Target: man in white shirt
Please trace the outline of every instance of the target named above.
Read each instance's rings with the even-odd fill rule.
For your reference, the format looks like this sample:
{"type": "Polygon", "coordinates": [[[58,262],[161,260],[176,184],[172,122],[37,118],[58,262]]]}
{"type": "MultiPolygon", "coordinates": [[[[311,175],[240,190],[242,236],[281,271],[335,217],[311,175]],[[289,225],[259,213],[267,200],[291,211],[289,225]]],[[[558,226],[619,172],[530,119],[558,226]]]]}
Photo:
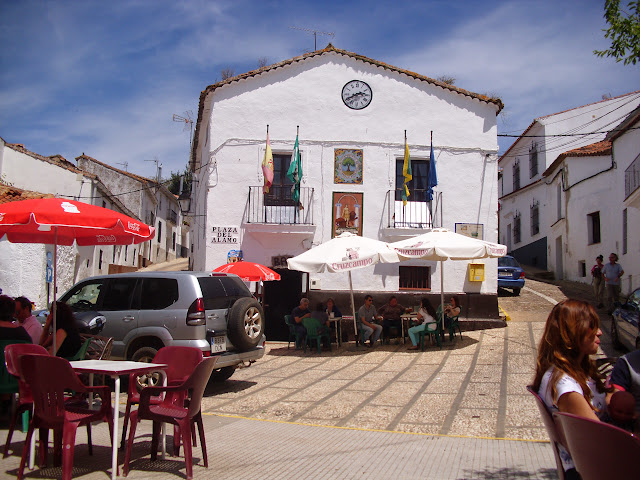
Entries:
{"type": "Polygon", "coordinates": [[[43,328],[39,321],[32,314],[32,303],[26,297],[22,296],[15,299],[16,304],[15,315],[21,325],[31,337],[34,344],[38,344],[42,333],[43,328]]]}

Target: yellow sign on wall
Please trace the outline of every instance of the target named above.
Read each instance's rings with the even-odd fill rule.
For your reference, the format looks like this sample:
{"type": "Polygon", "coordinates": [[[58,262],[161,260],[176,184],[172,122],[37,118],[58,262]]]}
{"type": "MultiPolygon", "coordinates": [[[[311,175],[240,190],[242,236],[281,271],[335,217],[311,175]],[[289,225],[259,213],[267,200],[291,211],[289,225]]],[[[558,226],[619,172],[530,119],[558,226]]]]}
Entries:
{"type": "Polygon", "coordinates": [[[476,282],[481,282],[485,280],[485,265],[481,263],[469,263],[469,281],[476,282]]]}

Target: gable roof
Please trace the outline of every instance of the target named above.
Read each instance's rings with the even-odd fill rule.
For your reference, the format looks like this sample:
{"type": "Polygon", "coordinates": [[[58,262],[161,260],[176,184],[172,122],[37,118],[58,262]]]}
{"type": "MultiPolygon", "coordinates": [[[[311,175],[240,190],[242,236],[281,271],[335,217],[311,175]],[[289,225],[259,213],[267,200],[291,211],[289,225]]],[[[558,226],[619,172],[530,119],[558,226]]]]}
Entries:
{"type": "Polygon", "coordinates": [[[564,152],[559,155],[549,167],[543,172],[542,176],[545,177],[550,175],[564,159],[571,157],[587,157],[611,155],[612,149],[610,141],[605,140],[564,152]]]}
{"type": "MultiPolygon", "coordinates": [[[[13,150],[50,164],[54,165],[75,173],[81,173],[86,174],[86,173],[67,160],[62,156],[58,154],[50,156],[44,156],[31,151],[25,148],[24,144],[10,143],[5,143],[5,146],[13,150]]],[[[87,175],[91,177],[92,173],[87,175]]]]}
{"type": "Polygon", "coordinates": [[[198,147],[200,128],[202,121],[206,97],[215,90],[223,86],[248,78],[258,76],[264,73],[312,58],[329,54],[339,54],[395,72],[404,74],[418,80],[423,81],[450,91],[459,94],[484,102],[497,106],[496,115],[505,107],[501,99],[475,93],[431,78],[414,72],[396,67],[383,62],[378,61],[365,56],[337,48],[329,43],[326,48],[308,53],[270,65],[253,70],[230,78],[208,86],[201,93],[199,103],[198,115],[191,154],[190,163],[193,169],[195,162],[195,153],[198,147]]]}
{"type": "Polygon", "coordinates": [[[622,122],[606,135],[605,139],[608,140],[613,141],[617,138],[622,135],[627,131],[632,128],[640,121],[640,105],[630,113],[622,122]]]}

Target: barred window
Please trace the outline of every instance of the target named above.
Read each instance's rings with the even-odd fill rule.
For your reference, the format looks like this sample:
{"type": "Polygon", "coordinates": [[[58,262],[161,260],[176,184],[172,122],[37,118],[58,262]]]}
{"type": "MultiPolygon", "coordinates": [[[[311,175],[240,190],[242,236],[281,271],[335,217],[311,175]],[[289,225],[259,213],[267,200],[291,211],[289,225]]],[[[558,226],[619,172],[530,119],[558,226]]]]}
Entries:
{"type": "Polygon", "coordinates": [[[514,242],[516,244],[521,242],[521,223],[520,216],[518,216],[514,218],[514,226],[513,230],[514,242]]]}
{"type": "Polygon", "coordinates": [[[520,162],[516,161],[513,166],[513,191],[519,190],[520,186],[520,168],[519,163],[520,162]]]}
{"type": "Polygon", "coordinates": [[[416,266],[399,266],[399,289],[406,290],[431,290],[430,278],[431,276],[430,271],[430,267],[416,266]]]}
{"type": "Polygon", "coordinates": [[[539,205],[536,201],[531,207],[530,211],[531,229],[531,237],[539,233],[539,205]]]}
{"type": "Polygon", "coordinates": [[[538,174],[538,152],[537,145],[534,141],[531,146],[529,150],[529,160],[530,178],[532,178],[538,174]]]}

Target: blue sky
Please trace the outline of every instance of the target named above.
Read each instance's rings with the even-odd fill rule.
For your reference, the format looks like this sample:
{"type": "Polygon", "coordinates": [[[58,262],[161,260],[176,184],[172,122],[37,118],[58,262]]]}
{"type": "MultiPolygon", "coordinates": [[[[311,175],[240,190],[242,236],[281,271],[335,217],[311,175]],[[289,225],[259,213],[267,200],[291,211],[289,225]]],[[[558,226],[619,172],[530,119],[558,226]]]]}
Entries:
{"type": "MultiPolygon", "coordinates": [[[[618,95],[640,89],[640,68],[593,56],[592,51],[609,46],[604,36],[603,0],[473,1],[319,1],[194,0],[68,1],[0,0],[0,137],[42,155],[60,154],[70,160],[83,153],[115,166],[150,177],[155,175],[155,164],[143,160],[159,159],[165,176],[186,166],[190,133],[171,118],[191,111],[195,121],[200,91],[219,80],[222,68],[232,68],[237,75],[256,68],[260,57],[272,64],[314,49],[314,36],[291,26],[336,33],[333,38],[318,35],[318,49],[331,42],[337,47],[434,78],[443,75],[455,77],[457,86],[478,93],[490,93],[501,97],[506,107],[498,120],[499,133],[520,133],[537,117],[601,100],[603,94],[618,95]]],[[[513,140],[500,139],[501,151],[505,151],[513,140]]]]}

